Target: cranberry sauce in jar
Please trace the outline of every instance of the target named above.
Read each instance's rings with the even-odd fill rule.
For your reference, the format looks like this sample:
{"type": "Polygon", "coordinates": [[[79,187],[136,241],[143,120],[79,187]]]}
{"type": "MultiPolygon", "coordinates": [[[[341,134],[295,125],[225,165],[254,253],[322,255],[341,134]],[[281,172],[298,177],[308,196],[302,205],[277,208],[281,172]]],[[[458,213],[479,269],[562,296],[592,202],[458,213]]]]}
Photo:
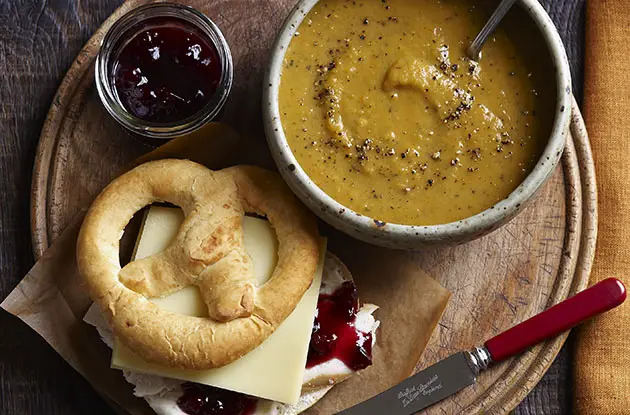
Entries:
{"type": "Polygon", "coordinates": [[[350,368],[357,371],[365,368],[372,364],[372,332],[364,333],[356,329],[354,324],[359,306],[356,287],[352,281],[345,281],[336,291],[329,295],[320,293],[317,306],[317,311],[310,343],[306,367],[309,368],[329,360],[336,358],[340,360],[350,368]]]}
{"type": "Polygon", "coordinates": [[[192,24],[182,19],[157,17],[143,22],[146,26],[134,36],[123,46],[114,62],[113,78],[116,92],[125,109],[138,118],[157,123],[170,123],[180,121],[193,115],[204,107],[216,91],[221,78],[221,65],[217,49],[209,38],[205,36],[192,24]]]}
{"type": "Polygon", "coordinates": [[[107,111],[122,125],[129,130],[147,137],[166,139],[192,132],[217,117],[228,97],[232,82],[233,72],[230,50],[220,30],[208,17],[196,10],[186,6],[170,3],[153,3],[133,10],[123,16],[113,25],[104,37],[95,66],[96,84],[99,95],[107,111]]]}

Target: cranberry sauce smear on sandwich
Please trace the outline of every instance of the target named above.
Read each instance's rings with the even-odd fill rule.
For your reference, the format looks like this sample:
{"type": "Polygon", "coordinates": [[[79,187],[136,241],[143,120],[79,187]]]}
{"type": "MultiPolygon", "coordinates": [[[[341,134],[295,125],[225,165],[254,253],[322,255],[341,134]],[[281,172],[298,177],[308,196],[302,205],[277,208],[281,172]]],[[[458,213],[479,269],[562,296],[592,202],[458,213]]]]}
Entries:
{"type": "Polygon", "coordinates": [[[356,285],[351,281],[345,281],[331,294],[320,294],[318,299],[317,310],[311,339],[306,367],[310,368],[326,361],[336,358],[340,360],[352,370],[357,371],[368,367],[372,362],[372,333],[359,331],[354,325],[359,307],[356,285]]]}
{"type": "MultiPolygon", "coordinates": [[[[365,332],[359,330],[354,324],[360,310],[356,286],[352,280],[341,281],[332,281],[334,291],[330,292],[330,281],[327,288],[320,291],[311,339],[310,343],[306,368],[309,369],[337,358],[353,371],[361,370],[371,365],[373,336],[371,331],[365,332]]],[[[257,399],[246,395],[208,386],[187,382],[182,385],[183,394],[177,401],[178,407],[185,413],[191,415],[252,415],[256,413],[257,399]]]]}
{"type": "Polygon", "coordinates": [[[191,415],[249,415],[254,414],[257,399],[243,394],[222,389],[190,382],[186,382],[181,386],[184,392],[182,396],[177,400],[177,404],[184,413],[191,415]]]}

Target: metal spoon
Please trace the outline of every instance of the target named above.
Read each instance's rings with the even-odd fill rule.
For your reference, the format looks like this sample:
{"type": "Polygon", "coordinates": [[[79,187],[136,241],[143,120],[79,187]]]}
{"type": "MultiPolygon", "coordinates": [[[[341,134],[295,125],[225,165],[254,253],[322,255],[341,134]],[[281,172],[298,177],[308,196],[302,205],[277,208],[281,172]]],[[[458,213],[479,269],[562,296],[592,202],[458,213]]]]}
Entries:
{"type": "Polygon", "coordinates": [[[480,56],[480,51],[488,36],[492,33],[503,18],[515,2],[517,0],[502,0],[489,19],[467,49],[467,56],[473,60],[479,60],[480,56]]]}

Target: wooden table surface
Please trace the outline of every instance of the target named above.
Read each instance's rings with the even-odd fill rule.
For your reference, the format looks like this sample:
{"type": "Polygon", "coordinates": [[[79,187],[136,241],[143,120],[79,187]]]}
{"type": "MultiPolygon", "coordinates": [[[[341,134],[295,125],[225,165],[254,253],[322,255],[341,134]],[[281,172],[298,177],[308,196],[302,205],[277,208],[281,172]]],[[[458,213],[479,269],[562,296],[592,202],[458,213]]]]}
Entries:
{"type": "MultiPolygon", "coordinates": [[[[60,81],[83,44],[122,0],[0,0],[0,300],[9,293],[33,264],[29,224],[29,199],[32,167],[39,134],[47,112],[60,81]]],[[[72,369],[36,334],[8,313],[0,310],[0,415],[36,415],[110,414],[114,413],[82,377],[72,369]]],[[[571,337],[544,378],[514,413],[521,415],[555,415],[571,413],[571,337]]],[[[572,70],[575,94],[581,101],[585,0],[541,0],[556,24],[565,43],[572,70]]]]}

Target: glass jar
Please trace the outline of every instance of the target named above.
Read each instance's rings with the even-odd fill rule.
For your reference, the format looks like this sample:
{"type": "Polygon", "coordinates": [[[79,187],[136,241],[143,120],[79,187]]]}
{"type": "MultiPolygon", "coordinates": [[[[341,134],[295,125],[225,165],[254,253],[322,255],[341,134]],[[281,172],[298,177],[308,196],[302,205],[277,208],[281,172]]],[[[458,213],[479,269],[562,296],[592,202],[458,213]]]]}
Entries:
{"type": "MultiPolygon", "coordinates": [[[[114,23],[103,39],[95,66],[95,77],[98,93],[103,104],[111,116],[129,131],[155,139],[169,139],[192,132],[217,117],[227,100],[233,82],[233,70],[232,59],[229,47],[219,28],[204,14],[190,7],[171,3],[154,3],[137,8],[127,13],[114,23]],[[220,75],[214,91],[203,106],[191,115],[187,115],[181,119],[170,119],[165,122],[141,118],[127,109],[119,93],[116,83],[117,65],[123,49],[144,32],[161,27],[159,22],[169,22],[187,28],[194,28],[195,35],[214,47],[218,60],[217,64],[220,68],[220,75]]],[[[151,96],[156,97],[152,89],[151,96]]],[[[176,94],[170,94],[179,99],[176,94]]],[[[188,82],[185,78],[182,82],[188,82]]],[[[142,81],[137,86],[142,85],[142,81]]]]}

